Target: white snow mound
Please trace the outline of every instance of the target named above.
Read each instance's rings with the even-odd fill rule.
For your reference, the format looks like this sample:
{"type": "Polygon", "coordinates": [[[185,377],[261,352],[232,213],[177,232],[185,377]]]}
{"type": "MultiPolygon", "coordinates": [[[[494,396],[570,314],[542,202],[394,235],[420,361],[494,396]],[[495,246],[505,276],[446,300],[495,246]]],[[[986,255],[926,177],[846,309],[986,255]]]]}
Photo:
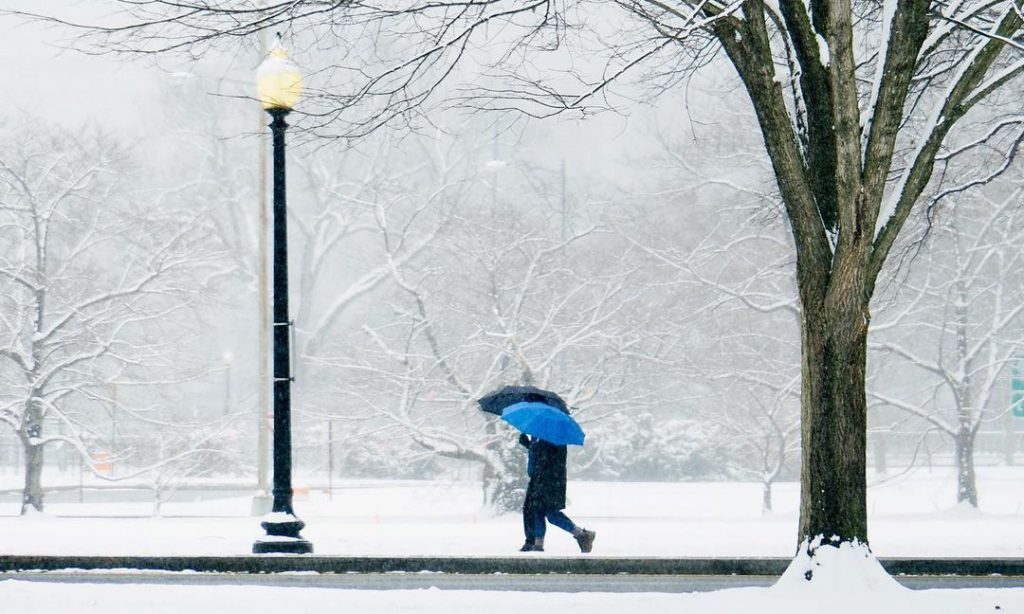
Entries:
{"type": "Polygon", "coordinates": [[[856,594],[861,595],[866,592],[873,595],[905,593],[909,590],[898,583],[886,572],[867,546],[859,542],[841,542],[836,545],[829,543],[822,544],[823,538],[817,537],[809,549],[805,541],[799,548],[799,552],[772,590],[783,592],[798,592],[804,595],[813,594],[829,595],[856,594]]]}

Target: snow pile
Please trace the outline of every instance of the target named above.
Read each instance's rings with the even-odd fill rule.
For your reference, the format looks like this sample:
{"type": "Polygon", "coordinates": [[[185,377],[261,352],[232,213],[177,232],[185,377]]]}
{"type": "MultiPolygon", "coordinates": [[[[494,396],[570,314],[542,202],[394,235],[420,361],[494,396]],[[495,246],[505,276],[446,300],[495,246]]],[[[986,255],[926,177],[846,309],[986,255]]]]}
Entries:
{"type": "MultiPolygon", "coordinates": [[[[1024,589],[958,589],[911,590],[901,585],[886,572],[867,546],[857,542],[839,542],[837,538],[826,544],[820,537],[807,544],[802,544],[798,555],[775,585],[767,589],[754,612],[788,614],[917,614],[996,614],[1024,611],[1024,589]]],[[[721,592],[723,600],[730,593],[740,594],[741,589],[721,592]]]]}
{"type": "Polygon", "coordinates": [[[45,512],[37,510],[36,508],[31,506],[27,506],[24,512],[21,517],[24,518],[29,518],[34,520],[41,521],[53,520],[53,518],[45,512]]]}
{"type": "Polygon", "coordinates": [[[907,592],[906,588],[897,583],[884,569],[866,545],[858,542],[841,542],[836,545],[824,544],[820,535],[808,547],[806,542],[802,544],[797,555],[774,587],[775,590],[788,592],[799,591],[806,595],[838,596],[844,593],[868,593],[875,594],[907,592]]]}

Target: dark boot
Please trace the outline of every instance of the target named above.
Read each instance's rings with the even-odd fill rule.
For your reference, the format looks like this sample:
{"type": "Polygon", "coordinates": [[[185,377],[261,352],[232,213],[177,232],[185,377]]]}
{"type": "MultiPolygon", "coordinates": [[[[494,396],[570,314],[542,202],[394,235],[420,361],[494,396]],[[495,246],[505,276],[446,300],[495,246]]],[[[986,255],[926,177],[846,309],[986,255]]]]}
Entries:
{"type": "Polygon", "coordinates": [[[534,540],[526,540],[523,545],[519,550],[521,552],[527,552],[534,551],[535,547],[535,543],[534,540]]]}
{"type": "Polygon", "coordinates": [[[594,540],[596,536],[596,532],[577,527],[573,532],[573,535],[577,542],[582,553],[587,553],[591,552],[594,540]]]}

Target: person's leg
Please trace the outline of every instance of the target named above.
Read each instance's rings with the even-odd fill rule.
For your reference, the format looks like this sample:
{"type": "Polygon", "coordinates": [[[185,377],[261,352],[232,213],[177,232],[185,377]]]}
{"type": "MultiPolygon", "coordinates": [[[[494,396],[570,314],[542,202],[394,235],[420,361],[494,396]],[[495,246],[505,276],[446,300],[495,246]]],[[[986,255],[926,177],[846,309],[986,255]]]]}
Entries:
{"type": "Polygon", "coordinates": [[[578,526],[573,522],[560,510],[554,511],[548,511],[546,515],[548,521],[555,525],[572,534],[576,540],[582,552],[589,553],[592,549],[594,540],[597,532],[588,530],[578,526]]]}
{"type": "Polygon", "coordinates": [[[534,509],[533,512],[534,549],[536,551],[543,551],[544,547],[544,540],[546,532],[545,515],[544,511],[540,509],[534,509]]]}
{"type": "Polygon", "coordinates": [[[577,527],[561,510],[551,510],[546,513],[547,521],[556,526],[570,533],[574,533],[577,527]]]}
{"type": "Polygon", "coordinates": [[[536,539],[535,526],[536,526],[534,509],[535,507],[529,496],[527,494],[522,511],[522,517],[525,541],[520,551],[526,552],[534,549],[536,539]]]}
{"type": "Polygon", "coordinates": [[[527,542],[531,542],[535,539],[533,513],[530,504],[524,504],[522,514],[523,526],[525,538],[527,542]]]}

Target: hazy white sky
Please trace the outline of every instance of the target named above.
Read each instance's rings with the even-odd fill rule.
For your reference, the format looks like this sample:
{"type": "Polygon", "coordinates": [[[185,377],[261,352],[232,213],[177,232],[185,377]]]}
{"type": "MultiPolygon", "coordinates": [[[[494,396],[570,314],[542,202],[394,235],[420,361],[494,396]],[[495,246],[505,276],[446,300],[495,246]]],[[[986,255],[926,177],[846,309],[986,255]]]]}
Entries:
{"type": "MultiPolygon", "coordinates": [[[[204,91],[225,93],[229,95],[247,95],[248,76],[256,59],[249,50],[239,50],[240,60],[229,61],[219,58],[182,69],[174,68],[175,60],[162,58],[159,67],[151,59],[86,55],[71,49],[73,29],[7,17],[0,17],[0,69],[5,85],[0,90],[0,115],[13,120],[24,115],[73,127],[97,123],[111,129],[137,135],[152,127],[155,114],[160,114],[161,89],[181,79],[186,70],[201,77],[204,91]],[[215,78],[226,74],[234,77],[225,81],[215,78]]],[[[94,22],[100,10],[108,10],[110,5],[93,0],[0,0],[0,9],[14,9],[49,13],[73,21],[94,22]]]]}
{"type": "MultiPolygon", "coordinates": [[[[143,108],[136,103],[141,98],[150,96],[156,87],[157,79],[143,65],[116,60],[112,58],[87,56],[64,48],[68,41],[68,32],[60,28],[8,18],[0,18],[0,74],[4,75],[5,87],[0,88],[0,104],[6,117],[13,119],[25,114],[72,126],[95,120],[107,125],[137,125],[144,120],[143,108]]],[[[0,8],[28,10],[67,10],[69,15],[82,15],[81,2],[62,0],[29,1],[25,0],[0,0],[0,8]]]]}
{"type": "MultiPolygon", "coordinates": [[[[234,57],[206,58],[196,66],[165,56],[157,66],[151,58],[89,56],[71,49],[74,31],[69,28],[0,16],[0,69],[7,83],[0,91],[0,117],[11,119],[27,116],[46,122],[68,126],[99,125],[127,136],[131,140],[148,140],[154,131],[166,130],[167,95],[168,85],[189,83],[197,94],[221,94],[236,98],[252,95],[254,70],[259,60],[251,47],[240,45],[234,57]]],[[[643,127],[633,115],[604,114],[583,122],[552,120],[545,125],[552,135],[546,153],[554,169],[561,157],[567,160],[569,176],[581,176],[589,168],[616,168],[624,144],[637,139],[629,133],[643,127]]],[[[44,12],[72,21],[91,23],[110,15],[113,5],[102,0],[0,0],[0,8],[44,12]]],[[[252,112],[254,126],[261,115],[255,101],[233,98],[219,100],[220,113],[252,112]]]]}

